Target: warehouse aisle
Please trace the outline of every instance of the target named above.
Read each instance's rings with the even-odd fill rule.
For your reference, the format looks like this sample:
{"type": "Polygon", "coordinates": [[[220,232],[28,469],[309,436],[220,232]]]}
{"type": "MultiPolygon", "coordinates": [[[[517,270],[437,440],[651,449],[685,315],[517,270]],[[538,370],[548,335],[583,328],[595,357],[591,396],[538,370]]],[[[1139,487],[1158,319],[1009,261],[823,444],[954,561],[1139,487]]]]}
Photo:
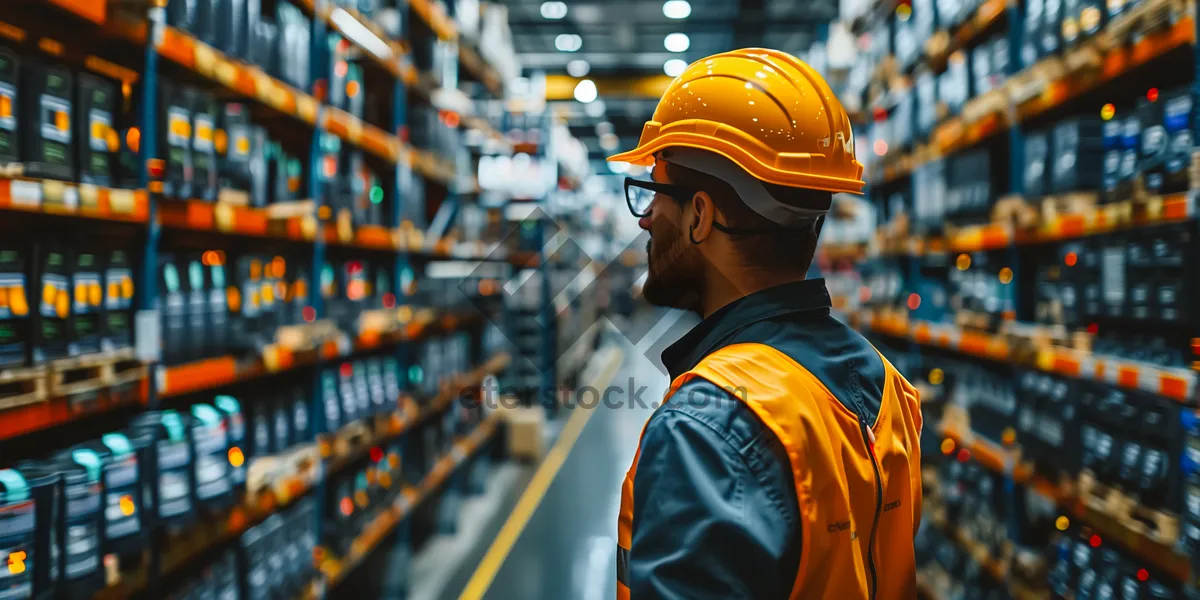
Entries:
{"type": "Polygon", "coordinates": [[[605,386],[615,386],[621,390],[620,407],[600,405],[589,415],[571,415],[589,419],[535,512],[503,562],[485,597],[500,600],[606,600],[615,596],[615,566],[616,522],[620,500],[620,487],[635,450],[641,429],[652,410],[652,402],[661,397],[669,379],[656,365],[660,349],[694,324],[694,316],[658,311],[640,316],[659,324],[636,346],[622,339],[624,358],[619,370],[605,386]],[[640,394],[646,405],[625,401],[630,391],[645,388],[640,394]]]}

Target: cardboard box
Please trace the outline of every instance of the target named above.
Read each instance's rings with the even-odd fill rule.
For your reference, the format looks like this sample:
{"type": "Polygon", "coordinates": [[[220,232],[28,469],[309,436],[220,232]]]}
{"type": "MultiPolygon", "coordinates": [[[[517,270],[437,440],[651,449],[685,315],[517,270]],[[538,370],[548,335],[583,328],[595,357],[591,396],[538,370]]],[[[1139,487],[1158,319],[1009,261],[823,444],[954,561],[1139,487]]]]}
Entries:
{"type": "Polygon", "coordinates": [[[530,407],[502,408],[503,414],[508,424],[509,455],[517,459],[537,461],[545,455],[544,438],[545,416],[542,407],[530,407]]]}

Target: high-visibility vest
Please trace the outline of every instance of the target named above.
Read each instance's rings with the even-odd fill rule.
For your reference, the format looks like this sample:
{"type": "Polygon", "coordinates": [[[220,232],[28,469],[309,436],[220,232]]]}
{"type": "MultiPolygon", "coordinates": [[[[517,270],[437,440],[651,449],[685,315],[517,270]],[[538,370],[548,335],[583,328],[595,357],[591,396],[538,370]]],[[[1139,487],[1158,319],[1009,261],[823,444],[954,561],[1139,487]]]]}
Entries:
{"type": "MultiPolygon", "coordinates": [[[[915,563],[913,539],[920,521],[922,495],[919,459],[920,407],[917,391],[883,358],[886,375],[878,415],[873,424],[865,422],[853,408],[862,402],[835,398],[824,384],[796,361],[771,346],[755,343],[740,343],[720,348],[673,381],[663,406],[670,405],[670,396],[693,377],[704,378],[743,401],[779,439],[789,459],[799,505],[801,546],[799,567],[789,598],[844,600],[910,600],[916,597],[915,563]]],[[[628,576],[633,527],[634,482],[641,451],[640,445],[623,485],[618,527],[618,600],[629,600],[628,576]]]]}

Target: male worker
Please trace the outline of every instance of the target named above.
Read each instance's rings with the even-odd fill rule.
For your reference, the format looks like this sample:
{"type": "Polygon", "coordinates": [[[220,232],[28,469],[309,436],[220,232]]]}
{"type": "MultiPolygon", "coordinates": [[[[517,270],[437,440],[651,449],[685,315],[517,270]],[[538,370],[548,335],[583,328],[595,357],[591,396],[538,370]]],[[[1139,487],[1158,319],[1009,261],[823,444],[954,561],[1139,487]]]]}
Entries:
{"type": "Polygon", "coordinates": [[[833,192],[861,193],[863,167],[854,159],[850,119],[821,76],[795,57],[771,49],[742,49],[696,61],[670,84],[635,149],[608,159],[653,167],[652,181],[626,180],[626,197],[642,228],[650,231],[649,272],[643,293],[651,303],[696,311],[704,320],[661,355],[673,381],[667,397],[645,426],[639,448],[624,483],[618,530],[618,598],[624,600],[765,598],[908,600],[916,597],[913,539],[921,513],[921,488],[918,438],[922,423],[917,392],[865,339],[830,316],[830,299],[822,279],[805,279],[833,192]]]}

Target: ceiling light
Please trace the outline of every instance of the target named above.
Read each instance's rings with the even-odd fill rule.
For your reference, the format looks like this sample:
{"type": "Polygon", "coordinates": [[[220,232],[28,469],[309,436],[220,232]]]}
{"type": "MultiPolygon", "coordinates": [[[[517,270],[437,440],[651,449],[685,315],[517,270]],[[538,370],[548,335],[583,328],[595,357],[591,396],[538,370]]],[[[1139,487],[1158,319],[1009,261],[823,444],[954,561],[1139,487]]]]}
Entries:
{"type": "Polygon", "coordinates": [[[607,166],[612,173],[617,174],[625,173],[629,167],[629,163],[617,161],[611,161],[607,162],[607,166]]]}
{"type": "Polygon", "coordinates": [[[665,74],[672,77],[676,77],[682,74],[686,69],[688,65],[686,61],[679,59],[669,59],[664,64],[664,70],[665,74]]]}
{"type": "Polygon", "coordinates": [[[688,17],[691,13],[691,5],[685,0],[669,0],[663,4],[663,13],[667,18],[676,19],[683,19],[688,17]]]}
{"type": "Polygon", "coordinates": [[[617,148],[619,144],[619,138],[615,134],[611,134],[604,135],[599,138],[599,142],[600,146],[603,150],[611,152],[617,148]]]}
{"type": "Polygon", "coordinates": [[[615,129],[612,123],[607,121],[599,122],[595,127],[598,136],[615,133],[615,129]]]}
{"type": "Polygon", "coordinates": [[[579,50],[582,45],[582,40],[580,36],[575,34],[559,34],[555,40],[555,45],[556,49],[562,52],[574,52],[579,50]]]}
{"type": "Polygon", "coordinates": [[[551,20],[559,20],[566,16],[568,9],[566,3],[559,1],[546,1],[541,4],[540,11],[542,17],[551,20]]]}
{"type": "Polygon", "coordinates": [[[590,71],[590,65],[587,61],[580,59],[576,59],[567,63],[566,68],[569,75],[577,78],[581,78],[587,75],[590,71]]]}
{"type": "Polygon", "coordinates": [[[589,79],[584,79],[577,84],[574,90],[574,98],[581,103],[589,103],[596,100],[598,93],[595,83],[589,79]]]}
{"type": "Polygon", "coordinates": [[[664,45],[665,49],[671,52],[685,52],[690,46],[690,39],[686,34],[677,32],[667,35],[664,40],[664,45]]]}
{"type": "Polygon", "coordinates": [[[602,99],[598,99],[585,105],[584,111],[587,116],[594,118],[602,117],[605,113],[606,109],[606,105],[602,99]]]}

